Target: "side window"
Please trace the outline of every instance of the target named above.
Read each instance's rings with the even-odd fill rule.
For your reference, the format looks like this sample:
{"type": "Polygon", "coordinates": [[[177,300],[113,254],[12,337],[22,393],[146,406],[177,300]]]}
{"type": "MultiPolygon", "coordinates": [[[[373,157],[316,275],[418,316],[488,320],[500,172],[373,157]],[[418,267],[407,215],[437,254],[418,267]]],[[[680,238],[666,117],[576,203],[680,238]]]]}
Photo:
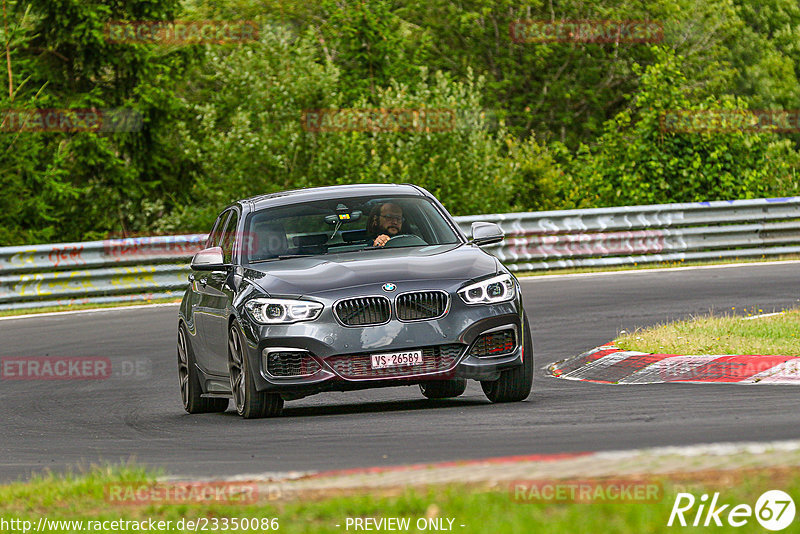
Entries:
{"type": "Polygon", "coordinates": [[[231,211],[224,211],[217,219],[211,232],[206,243],[205,248],[210,248],[215,246],[219,246],[220,241],[220,237],[224,228],[226,219],[227,219],[231,211]]]}
{"type": "Polygon", "coordinates": [[[238,215],[235,210],[231,210],[231,214],[226,226],[222,239],[221,246],[223,250],[223,257],[224,263],[228,264],[232,263],[237,237],[238,215]]]}

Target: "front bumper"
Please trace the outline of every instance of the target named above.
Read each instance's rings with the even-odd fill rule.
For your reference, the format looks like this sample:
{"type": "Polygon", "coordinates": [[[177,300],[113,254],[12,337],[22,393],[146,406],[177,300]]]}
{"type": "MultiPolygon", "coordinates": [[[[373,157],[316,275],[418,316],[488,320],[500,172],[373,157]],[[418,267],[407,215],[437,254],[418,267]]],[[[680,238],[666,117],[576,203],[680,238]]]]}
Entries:
{"type": "Polygon", "coordinates": [[[480,380],[496,380],[502,370],[521,365],[524,351],[524,315],[520,295],[510,302],[491,305],[467,305],[452,291],[450,307],[446,315],[438,319],[410,322],[400,321],[393,317],[388,323],[374,326],[354,327],[342,326],[333,315],[332,308],[329,304],[317,320],[286,325],[259,325],[247,320],[241,321],[251,368],[260,370],[255,377],[256,389],[280,393],[287,399],[297,398],[325,391],[342,391],[378,387],[415,384],[430,380],[465,378],[480,380]],[[304,376],[280,377],[269,373],[262,357],[264,349],[281,350],[295,349],[305,351],[319,364],[319,369],[304,376]],[[425,365],[372,371],[369,362],[369,354],[396,352],[423,348],[425,365]],[[487,332],[506,329],[514,330],[514,348],[496,355],[479,357],[469,353],[477,338],[487,332]]]}

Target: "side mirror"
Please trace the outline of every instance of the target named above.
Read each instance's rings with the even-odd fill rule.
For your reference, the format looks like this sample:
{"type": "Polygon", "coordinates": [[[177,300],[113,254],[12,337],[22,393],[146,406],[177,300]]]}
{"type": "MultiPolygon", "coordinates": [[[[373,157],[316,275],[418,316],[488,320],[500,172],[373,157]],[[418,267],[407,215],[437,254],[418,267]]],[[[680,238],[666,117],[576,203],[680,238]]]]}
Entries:
{"type": "Polygon", "coordinates": [[[223,251],[221,247],[212,247],[200,251],[195,254],[191,262],[191,267],[193,270],[204,271],[219,271],[226,270],[227,265],[224,265],[223,251]]]}
{"type": "Polygon", "coordinates": [[[497,224],[486,222],[473,222],[471,227],[472,235],[472,243],[479,246],[501,242],[504,238],[504,232],[497,224]]]}

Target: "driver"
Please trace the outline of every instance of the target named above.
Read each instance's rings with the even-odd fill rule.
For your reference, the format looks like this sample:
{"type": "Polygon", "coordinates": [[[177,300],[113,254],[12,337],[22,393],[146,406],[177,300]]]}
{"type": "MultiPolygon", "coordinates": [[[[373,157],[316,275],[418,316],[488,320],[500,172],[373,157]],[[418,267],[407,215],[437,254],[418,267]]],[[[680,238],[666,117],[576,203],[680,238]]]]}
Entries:
{"type": "Polygon", "coordinates": [[[379,247],[383,247],[391,238],[401,234],[404,222],[403,212],[401,207],[395,203],[387,202],[375,206],[371,212],[367,224],[367,235],[369,239],[373,239],[372,246],[379,247]]]}

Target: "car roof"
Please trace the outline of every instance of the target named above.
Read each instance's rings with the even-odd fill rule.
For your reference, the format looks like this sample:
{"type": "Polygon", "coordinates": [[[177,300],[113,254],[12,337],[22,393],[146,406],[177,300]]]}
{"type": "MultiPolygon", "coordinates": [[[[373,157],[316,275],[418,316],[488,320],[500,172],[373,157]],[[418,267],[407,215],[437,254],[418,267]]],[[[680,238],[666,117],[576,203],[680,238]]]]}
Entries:
{"type": "Polygon", "coordinates": [[[239,201],[243,203],[250,203],[254,210],[298,202],[323,200],[343,196],[402,195],[425,196],[422,189],[410,184],[352,184],[343,185],[298,189],[255,196],[239,201]]]}

